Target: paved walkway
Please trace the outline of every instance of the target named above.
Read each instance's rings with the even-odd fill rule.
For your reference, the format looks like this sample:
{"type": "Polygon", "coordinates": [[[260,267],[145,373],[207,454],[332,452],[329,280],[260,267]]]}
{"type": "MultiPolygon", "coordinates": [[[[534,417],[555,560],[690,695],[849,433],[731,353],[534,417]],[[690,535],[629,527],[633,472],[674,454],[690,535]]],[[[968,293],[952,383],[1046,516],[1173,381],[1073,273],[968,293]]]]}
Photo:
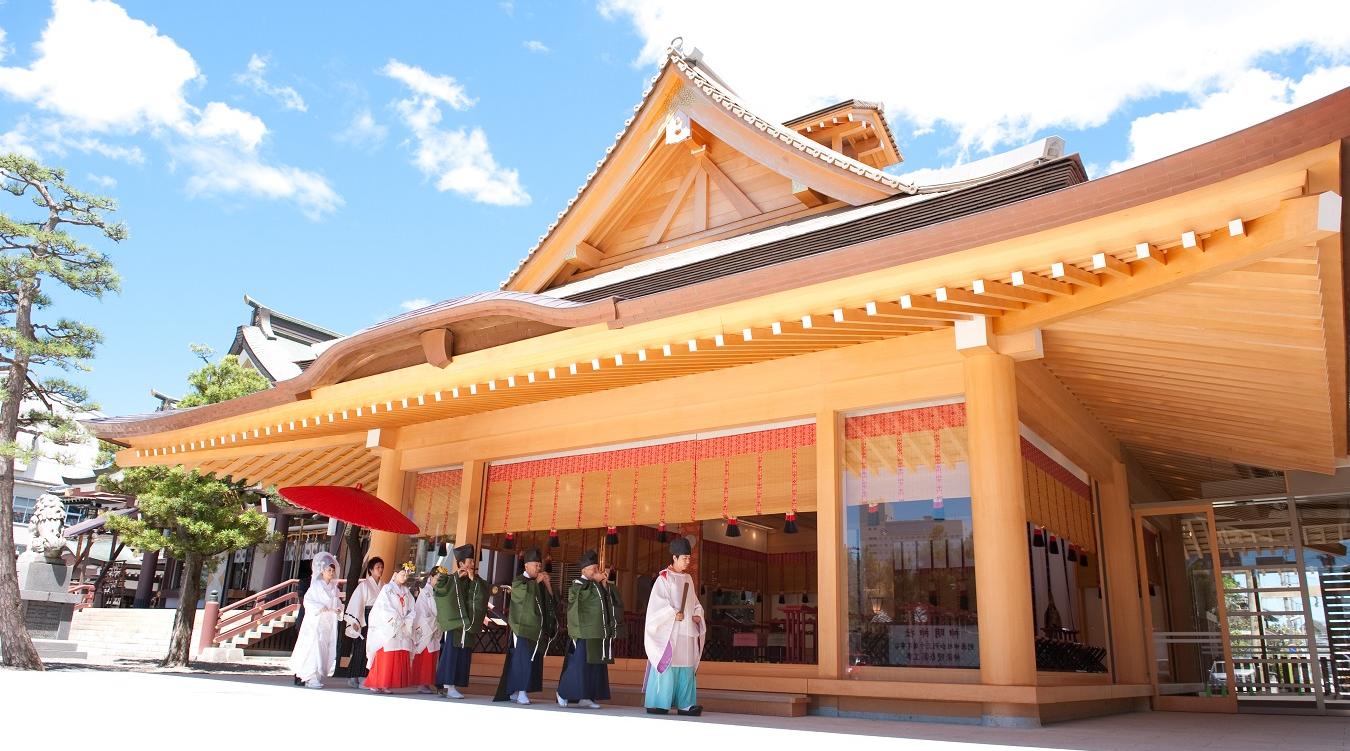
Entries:
{"type": "Polygon", "coordinates": [[[379,696],[356,690],[331,688],[320,691],[294,688],[289,678],[264,669],[254,673],[132,672],[93,666],[69,666],[38,674],[0,670],[0,690],[8,732],[37,740],[40,728],[51,728],[63,738],[79,737],[100,749],[180,749],[184,751],[252,747],[300,749],[339,748],[345,751],[435,750],[473,746],[484,751],[526,746],[541,751],[621,749],[676,749],[770,751],[797,749],[831,750],[859,744],[912,751],[983,751],[989,749],[1045,749],[1088,751],[1219,749],[1226,751],[1350,751],[1350,721],[1343,717],[1142,713],[1078,721],[1025,730],[819,717],[775,718],[723,714],[694,718],[652,718],[633,708],[610,707],[600,710],[564,709],[542,701],[527,708],[473,699],[455,702],[415,694],[379,696]],[[314,728],[328,728],[315,738],[314,728]],[[444,735],[453,726],[455,738],[444,735]]]}

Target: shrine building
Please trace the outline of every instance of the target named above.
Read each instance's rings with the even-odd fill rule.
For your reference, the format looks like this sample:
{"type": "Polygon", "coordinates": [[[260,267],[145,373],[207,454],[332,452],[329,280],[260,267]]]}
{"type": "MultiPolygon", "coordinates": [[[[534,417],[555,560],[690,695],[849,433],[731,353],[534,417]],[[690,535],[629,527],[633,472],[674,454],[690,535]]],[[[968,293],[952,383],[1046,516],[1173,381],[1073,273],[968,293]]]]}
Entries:
{"type": "MultiPolygon", "coordinates": [[[[431,567],[450,544],[475,543],[492,583],[510,582],[520,551],[539,546],[567,582],[583,549],[597,548],[624,596],[628,631],[610,681],[634,695],[643,678],[642,611],[673,534],[690,538],[709,631],[698,687],[710,710],[932,719],[1016,726],[1132,709],[1329,712],[1350,710],[1350,464],[1347,454],[1347,367],[1343,242],[1350,89],[1194,149],[1095,180],[1057,137],[965,166],[945,184],[914,184],[895,167],[903,160],[880,105],[852,99],[782,123],[761,117],[694,53],[672,50],[613,144],[565,208],[495,290],[448,299],[342,337],[311,326],[297,343],[277,344],[266,315],[236,343],[240,352],[275,362],[274,388],[224,403],[91,422],[98,437],[121,445],[120,466],[178,465],[260,486],[362,485],[417,524],[416,537],[374,532],[365,553],[431,567]]],[[[496,684],[503,634],[487,629],[473,671],[496,684]]],[[[563,658],[555,642],[546,677],[555,679],[563,658]]]]}

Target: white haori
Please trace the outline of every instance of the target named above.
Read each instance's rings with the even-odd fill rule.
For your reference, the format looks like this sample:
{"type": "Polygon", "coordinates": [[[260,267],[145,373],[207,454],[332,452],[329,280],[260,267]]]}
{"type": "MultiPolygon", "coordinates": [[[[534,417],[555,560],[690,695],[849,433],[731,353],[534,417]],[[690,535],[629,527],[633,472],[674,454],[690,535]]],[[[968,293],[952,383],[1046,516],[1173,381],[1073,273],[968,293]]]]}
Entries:
{"type": "Polygon", "coordinates": [[[371,577],[365,577],[360,581],[350,597],[345,610],[345,614],[349,620],[354,619],[360,628],[366,626],[365,608],[373,605],[381,591],[381,586],[377,578],[371,577]]]}
{"type": "Polygon", "coordinates": [[[380,592],[373,605],[368,624],[367,667],[372,667],[376,653],[382,649],[387,652],[411,651],[413,646],[412,634],[415,618],[413,598],[408,589],[391,581],[380,592]]]}
{"type": "Polygon", "coordinates": [[[700,661],[706,630],[703,613],[692,578],[688,574],[675,572],[667,567],[658,575],[653,585],[646,613],[644,640],[648,662],[655,669],[661,669],[660,664],[669,647],[672,660],[667,667],[697,667],[700,661]],[[688,584],[687,600],[682,606],[681,597],[688,584]],[[675,621],[676,613],[684,611],[684,620],[675,621]],[[694,616],[698,616],[699,622],[695,623],[694,616]]]}
{"type": "Polygon", "coordinates": [[[414,655],[427,651],[436,652],[440,650],[443,633],[438,625],[437,608],[431,586],[424,586],[417,596],[414,608],[414,655]]]}

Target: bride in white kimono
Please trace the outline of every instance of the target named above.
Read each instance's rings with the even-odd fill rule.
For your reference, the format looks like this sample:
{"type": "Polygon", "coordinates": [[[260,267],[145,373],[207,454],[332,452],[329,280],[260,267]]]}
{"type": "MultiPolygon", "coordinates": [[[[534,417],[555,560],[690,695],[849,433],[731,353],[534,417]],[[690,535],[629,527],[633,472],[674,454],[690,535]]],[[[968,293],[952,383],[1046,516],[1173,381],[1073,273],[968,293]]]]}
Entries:
{"type": "Polygon", "coordinates": [[[289,664],[290,671],[309,688],[323,688],[323,679],[332,674],[336,660],[338,620],[343,608],[336,582],[337,560],[331,553],[321,552],[312,561],[313,578],[303,600],[304,615],[289,664]]]}
{"type": "Polygon", "coordinates": [[[369,672],[364,687],[378,693],[390,693],[392,689],[404,688],[410,685],[414,627],[416,618],[413,596],[405,585],[409,577],[415,570],[411,563],[405,563],[382,589],[373,604],[368,621],[369,630],[367,642],[369,672]]]}

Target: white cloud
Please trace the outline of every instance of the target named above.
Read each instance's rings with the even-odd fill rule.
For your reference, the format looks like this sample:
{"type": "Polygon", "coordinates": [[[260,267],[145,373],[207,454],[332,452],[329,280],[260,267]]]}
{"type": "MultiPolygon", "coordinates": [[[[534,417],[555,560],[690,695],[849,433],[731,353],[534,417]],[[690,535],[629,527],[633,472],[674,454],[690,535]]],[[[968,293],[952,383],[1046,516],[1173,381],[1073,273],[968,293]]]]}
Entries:
{"type": "Polygon", "coordinates": [[[1343,65],[1330,68],[1319,68],[1295,80],[1257,69],[1247,70],[1221,90],[1203,96],[1190,106],[1136,118],[1130,125],[1129,154],[1125,159],[1111,163],[1108,170],[1115,172],[1184,150],[1258,123],[1350,85],[1350,66],[1343,65]]]}
{"type": "Polygon", "coordinates": [[[410,311],[419,309],[427,306],[431,304],[430,300],[423,298],[415,298],[413,299],[406,300],[400,303],[400,308],[405,311],[410,311]]]}
{"type": "MultiPolygon", "coordinates": [[[[35,47],[36,57],[28,67],[0,67],[0,92],[33,105],[48,118],[34,129],[43,139],[41,150],[59,154],[70,147],[137,164],[145,159],[139,147],[113,144],[97,136],[128,136],[146,133],[165,144],[175,159],[190,168],[186,188],[191,195],[236,193],[295,202],[308,216],[316,217],[336,209],[343,202],[325,178],[315,173],[287,165],[267,163],[258,153],[268,129],[258,116],[216,101],[199,108],[188,100],[184,88],[203,79],[191,54],[151,25],[130,17],[124,9],[109,0],[54,0],[52,16],[35,47]]],[[[7,141],[32,144],[32,138],[20,139],[7,133],[7,141]]]]}
{"type": "Polygon", "coordinates": [[[531,52],[545,54],[550,52],[550,48],[540,41],[536,40],[528,40],[523,43],[524,48],[531,52]]]}
{"type": "Polygon", "coordinates": [[[474,100],[468,97],[464,88],[452,76],[436,76],[418,67],[406,64],[391,58],[381,71],[385,75],[400,81],[410,88],[415,93],[422,97],[443,102],[458,110],[465,110],[474,105],[474,100]]]}
{"type": "Polygon", "coordinates": [[[30,138],[24,123],[20,123],[10,130],[5,132],[0,132],[0,153],[15,153],[31,159],[40,159],[40,154],[30,138]]]}
{"type": "Polygon", "coordinates": [[[442,116],[439,103],[445,103],[456,109],[465,109],[475,103],[451,76],[435,76],[421,69],[391,60],[381,72],[401,81],[412,90],[413,96],[395,101],[394,110],[414,136],[413,163],[428,179],[434,179],[437,190],[458,193],[478,202],[503,206],[528,205],[532,199],[520,183],[518,171],[498,165],[490,149],[486,135],[481,128],[460,128],[452,130],[439,127],[442,116]]]}
{"type": "Polygon", "coordinates": [[[784,119],[848,97],[885,101],[890,117],[908,119],[913,127],[926,128],[942,122],[955,131],[961,150],[992,151],[1000,144],[1024,142],[1033,132],[1051,128],[1084,128],[1102,124],[1127,103],[1166,92],[1199,93],[1252,67],[1263,56],[1307,47],[1334,63],[1350,55],[1350,2],[1316,0],[1294,4],[1254,0],[1233,0],[1217,10],[1213,4],[1152,0],[1110,4],[1052,0],[1033,9],[1017,3],[882,3],[868,9],[868,27],[894,32],[860,43],[856,34],[822,34],[819,25],[802,20],[819,16],[819,2],[784,0],[769,14],[756,4],[706,0],[600,0],[601,13],[630,21],[644,41],[639,63],[657,63],[670,39],[683,34],[687,48],[698,45],[710,63],[751,105],[768,116],[784,119]],[[795,64],[805,56],[848,64],[795,64]],[[750,28],[767,44],[747,44],[744,30],[750,28]]]}
{"type": "Polygon", "coordinates": [[[190,166],[193,173],[187,180],[186,187],[190,196],[207,196],[227,194],[242,194],[294,202],[310,219],[317,220],[341,207],[344,202],[325,178],[316,173],[285,165],[274,165],[263,162],[255,154],[240,151],[227,145],[195,142],[174,149],[174,156],[190,166]]]}
{"type": "Polygon", "coordinates": [[[246,151],[255,151],[268,131],[262,120],[253,114],[236,109],[220,102],[209,102],[194,128],[196,137],[231,143],[246,151]]]}
{"type": "Polygon", "coordinates": [[[388,131],[387,127],[377,122],[369,109],[362,109],[355,114],[351,122],[346,128],[335,135],[336,140],[353,146],[374,148],[381,144],[387,136],[388,131]]]}
{"type": "Polygon", "coordinates": [[[248,62],[246,71],[235,76],[236,82],[249,87],[258,92],[277,100],[286,110],[307,111],[306,103],[296,89],[290,86],[276,86],[267,81],[264,76],[268,63],[268,58],[253,53],[248,62]]]}
{"type": "Polygon", "coordinates": [[[115,188],[119,182],[113,176],[101,175],[90,173],[85,176],[87,181],[101,188],[106,190],[115,188]]]}
{"type": "Polygon", "coordinates": [[[128,146],[111,144],[97,138],[88,136],[83,136],[56,143],[56,153],[64,153],[64,147],[68,147],[87,153],[95,153],[107,158],[132,164],[143,164],[145,160],[144,152],[137,146],[128,146]]]}
{"type": "Polygon", "coordinates": [[[123,8],[106,0],[54,0],[52,17],[35,47],[38,57],[29,67],[0,67],[0,90],[17,99],[35,103],[39,109],[58,115],[72,126],[91,131],[135,132],[145,128],[186,126],[192,110],[183,95],[183,87],[201,75],[191,55],[150,24],[129,17],[123,8]]]}
{"type": "Polygon", "coordinates": [[[4,59],[10,50],[5,43],[6,33],[4,29],[0,27],[0,60],[4,59]]]}

